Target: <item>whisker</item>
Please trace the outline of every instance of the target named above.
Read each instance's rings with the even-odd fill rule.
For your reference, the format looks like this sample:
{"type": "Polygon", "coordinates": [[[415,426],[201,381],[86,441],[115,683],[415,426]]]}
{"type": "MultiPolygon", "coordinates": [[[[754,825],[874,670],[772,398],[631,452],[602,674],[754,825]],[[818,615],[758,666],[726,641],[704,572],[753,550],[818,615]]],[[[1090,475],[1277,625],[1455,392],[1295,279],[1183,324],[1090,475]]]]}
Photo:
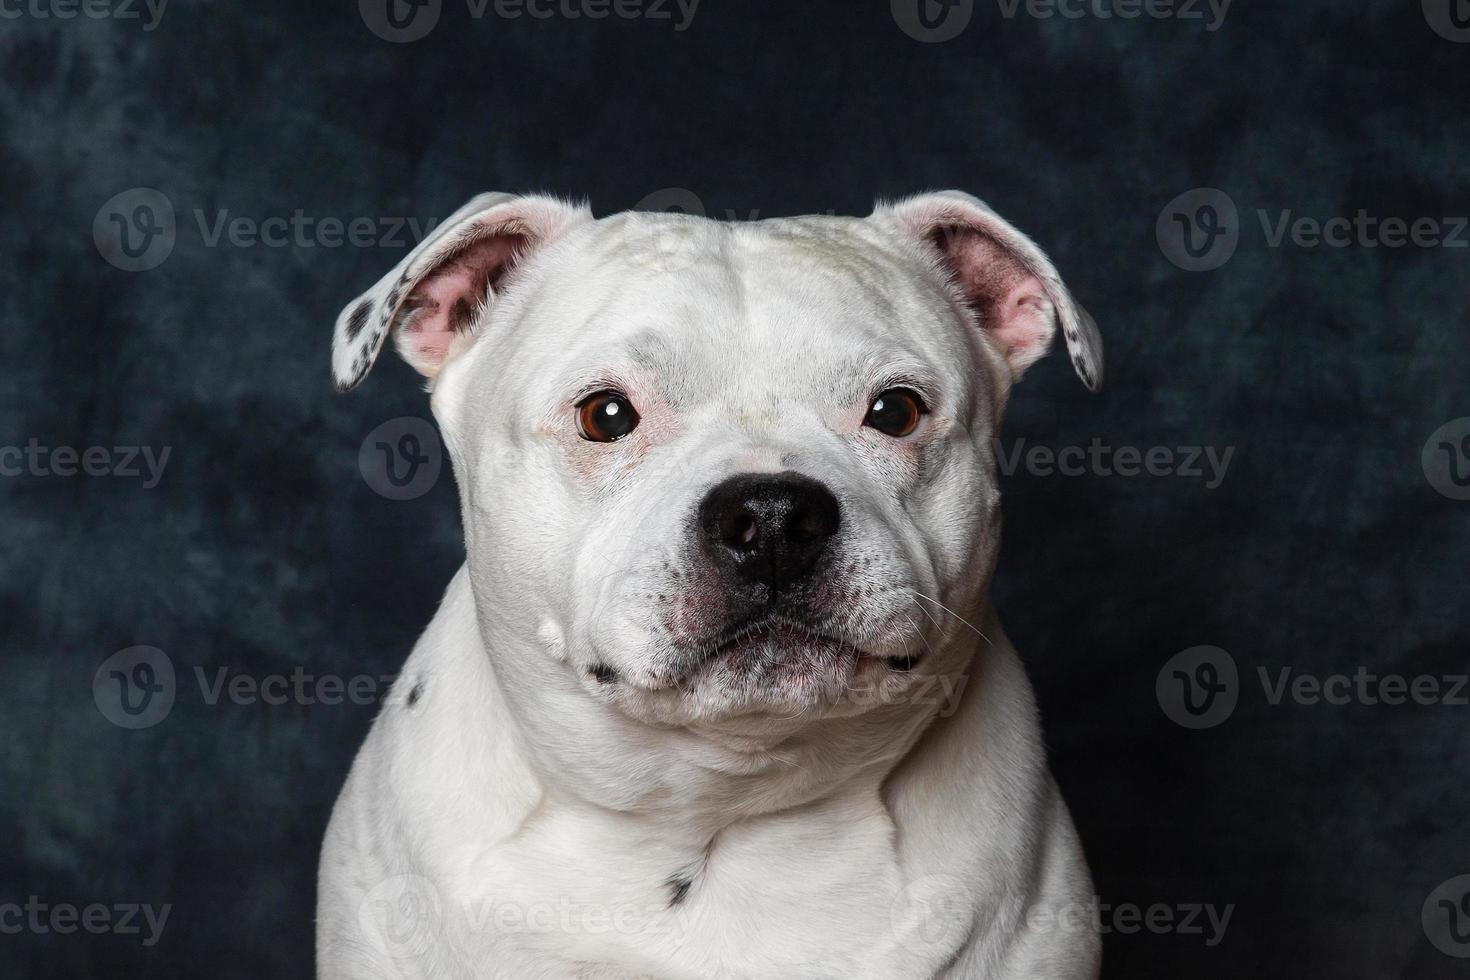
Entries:
{"type": "Polygon", "coordinates": [[[921,605],[915,600],[911,600],[916,609],[917,607],[942,634],[943,630],[943,625],[929,612],[927,608],[921,605]]]}
{"type": "MultiPolygon", "coordinates": [[[[923,631],[911,618],[907,613],[903,613],[904,617],[929,653],[934,653],[932,645],[928,640],[923,631]]],[[[913,604],[918,608],[924,608],[915,603],[913,604]]]]}
{"type": "MultiPolygon", "coordinates": [[[[989,644],[994,645],[992,640],[977,627],[938,600],[911,589],[910,591],[916,596],[932,602],[941,609],[957,619],[972,630],[989,644]]],[[[923,605],[918,608],[924,609],[923,605]]]]}

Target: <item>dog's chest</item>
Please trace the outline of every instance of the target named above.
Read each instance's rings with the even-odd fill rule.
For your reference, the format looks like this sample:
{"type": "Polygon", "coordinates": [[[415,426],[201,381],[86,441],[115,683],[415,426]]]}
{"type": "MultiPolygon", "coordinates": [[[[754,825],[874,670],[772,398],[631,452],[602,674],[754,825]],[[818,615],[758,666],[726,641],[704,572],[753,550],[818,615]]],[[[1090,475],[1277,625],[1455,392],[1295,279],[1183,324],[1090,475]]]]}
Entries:
{"type": "Polygon", "coordinates": [[[692,977],[869,976],[891,934],[894,899],[901,889],[892,822],[876,798],[814,804],[791,813],[732,824],[707,841],[679,840],[639,831],[634,823],[597,814],[551,809],[528,822],[514,838],[466,859],[456,890],[465,909],[463,943],[498,962],[522,962],[555,975],[618,976],[692,977]]]}

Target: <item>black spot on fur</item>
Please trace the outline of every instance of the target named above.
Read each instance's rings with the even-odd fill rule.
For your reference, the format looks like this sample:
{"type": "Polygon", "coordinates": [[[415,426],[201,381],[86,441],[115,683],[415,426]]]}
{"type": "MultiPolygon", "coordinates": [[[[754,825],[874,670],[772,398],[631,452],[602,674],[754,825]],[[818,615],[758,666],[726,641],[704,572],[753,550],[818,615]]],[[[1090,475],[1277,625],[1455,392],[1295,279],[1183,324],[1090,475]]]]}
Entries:
{"type": "Polygon", "coordinates": [[[589,669],[590,675],[602,684],[610,684],[614,682],[618,679],[618,675],[615,669],[605,664],[594,664],[589,669]]]}
{"type": "Polygon", "coordinates": [[[904,672],[911,670],[920,660],[920,655],[912,655],[899,656],[884,658],[885,665],[890,669],[895,671],[904,672]]]}
{"type": "Polygon", "coordinates": [[[672,908],[682,903],[687,896],[693,882],[691,877],[680,875],[674,875],[665,883],[670,890],[671,894],[668,908],[672,908]]]}
{"type": "Polygon", "coordinates": [[[473,321],[475,313],[475,308],[467,298],[461,297],[452,305],[449,317],[449,329],[454,332],[463,332],[469,328],[473,321]]]}
{"type": "Polygon", "coordinates": [[[354,359],[354,363],[350,369],[348,381],[338,384],[338,391],[346,391],[356,386],[365,374],[369,365],[366,350],[361,350],[354,359]]]}
{"type": "Polygon", "coordinates": [[[424,685],[420,682],[414,685],[409,694],[407,700],[408,707],[414,707],[419,701],[422,695],[424,685]]]}
{"type": "Polygon", "coordinates": [[[355,340],[366,325],[373,308],[372,299],[367,299],[358,305],[350,315],[346,325],[346,330],[348,341],[355,340]]]}

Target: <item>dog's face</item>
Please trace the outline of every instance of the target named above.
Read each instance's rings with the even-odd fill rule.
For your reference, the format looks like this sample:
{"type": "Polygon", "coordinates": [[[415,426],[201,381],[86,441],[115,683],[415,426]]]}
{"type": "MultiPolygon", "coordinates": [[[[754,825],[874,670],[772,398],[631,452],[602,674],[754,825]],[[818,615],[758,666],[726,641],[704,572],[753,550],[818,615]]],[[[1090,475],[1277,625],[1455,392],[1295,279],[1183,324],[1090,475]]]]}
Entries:
{"type": "Polygon", "coordinates": [[[461,484],[471,575],[496,669],[520,688],[561,680],[561,687],[646,720],[675,724],[721,722],[739,716],[833,716],[891,705],[924,672],[954,668],[955,635],[970,632],[998,545],[998,499],[991,443],[1012,380],[1047,349],[1059,318],[1084,381],[1101,381],[1096,333],[1037,249],[973,198],[946,193],[915,199],[861,219],[816,217],[731,224],[678,215],[621,214],[602,220],[549,199],[488,196],[473,202],[339,319],[335,364],[341,386],[355,385],[390,332],[409,361],[433,379],[433,402],[461,484]],[[519,637],[516,654],[497,655],[495,637],[519,637]]]}

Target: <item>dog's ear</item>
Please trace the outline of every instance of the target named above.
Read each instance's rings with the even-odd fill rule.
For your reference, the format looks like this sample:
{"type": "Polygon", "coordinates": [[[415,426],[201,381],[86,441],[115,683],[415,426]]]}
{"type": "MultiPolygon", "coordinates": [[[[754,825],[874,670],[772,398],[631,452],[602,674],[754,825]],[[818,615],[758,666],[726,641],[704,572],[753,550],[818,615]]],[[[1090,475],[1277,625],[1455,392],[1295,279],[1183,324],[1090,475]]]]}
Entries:
{"type": "Polygon", "coordinates": [[[1015,379],[1048,351],[1059,321],[1076,372],[1090,390],[1099,391],[1103,379],[1101,339],[1095,321],[1075,302],[1049,259],[1032,241],[978,199],[956,190],[921,195],[894,204],[880,205],[871,217],[920,245],[950,280],[967,310],[1000,349],[1015,379]]]}
{"type": "Polygon", "coordinates": [[[369,290],[347,305],[335,323],[332,363],[336,387],[343,392],[356,386],[370,369],[390,332],[404,360],[431,380],[444,364],[454,339],[471,331],[514,269],[530,253],[563,235],[568,229],[592,218],[589,210],[546,197],[488,193],[477,196],[448,219],[369,290]]]}

